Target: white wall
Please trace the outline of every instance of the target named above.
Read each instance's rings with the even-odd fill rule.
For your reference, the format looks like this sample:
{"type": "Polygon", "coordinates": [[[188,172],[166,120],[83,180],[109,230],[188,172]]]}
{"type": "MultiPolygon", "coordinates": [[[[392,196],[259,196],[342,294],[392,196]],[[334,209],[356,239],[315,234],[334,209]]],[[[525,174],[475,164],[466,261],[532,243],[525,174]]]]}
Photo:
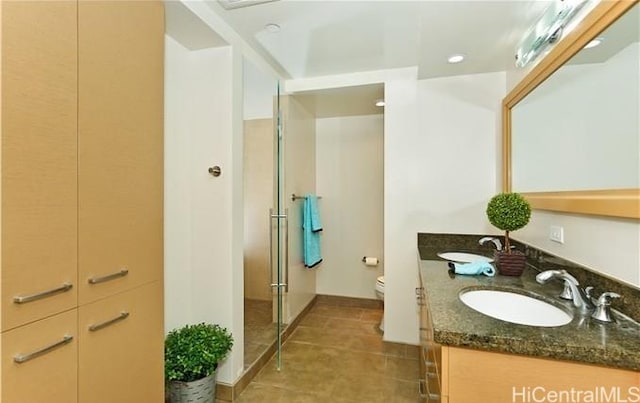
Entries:
{"type": "Polygon", "coordinates": [[[243,64],[244,90],[244,96],[243,115],[245,120],[264,119],[270,119],[273,117],[274,105],[274,98],[277,93],[278,80],[267,73],[261,70],[248,60],[244,60],[243,64]]]}
{"type": "Polygon", "coordinates": [[[165,324],[167,331],[185,324],[204,321],[220,324],[231,331],[235,341],[232,353],[219,369],[218,380],[231,384],[243,369],[242,240],[243,236],[242,181],[242,125],[241,109],[242,82],[237,72],[242,70],[239,56],[228,47],[190,51],[166,36],[165,61],[165,324]],[[222,175],[216,179],[206,171],[212,165],[222,166],[222,175]]]}
{"type": "MultiPolygon", "coordinates": [[[[284,164],[284,183],[282,200],[289,210],[289,247],[288,254],[289,270],[288,277],[289,291],[286,296],[285,307],[285,321],[289,322],[297,317],[316,294],[316,274],[317,268],[309,269],[304,267],[302,255],[302,214],[303,200],[291,201],[291,194],[303,195],[307,193],[316,193],[316,175],[315,146],[316,142],[315,117],[293,96],[282,96],[280,103],[282,108],[284,164]]],[[[321,200],[319,207],[322,213],[323,206],[321,200]]]]}
{"type": "Polygon", "coordinates": [[[579,264],[589,267],[595,271],[637,287],[640,287],[640,225],[634,220],[615,219],[595,216],[590,217],[586,216],[573,215],[537,210],[533,212],[529,225],[514,234],[514,238],[522,241],[579,264]],[[549,240],[549,229],[550,225],[561,225],[564,229],[565,244],[560,244],[549,240]]]}
{"type": "Polygon", "coordinates": [[[316,120],[316,173],[317,191],[323,198],[321,202],[323,226],[323,262],[317,273],[317,294],[346,296],[362,298],[376,298],[374,288],[376,277],[383,274],[383,158],[384,122],[383,115],[367,115],[365,116],[337,117],[316,120]],[[361,261],[363,256],[378,257],[382,262],[376,267],[367,267],[361,261]]]}
{"type": "Polygon", "coordinates": [[[385,190],[384,222],[385,230],[385,340],[410,343],[418,343],[418,335],[414,289],[417,285],[417,269],[416,234],[420,232],[475,233],[481,234],[495,232],[485,217],[486,202],[498,191],[498,143],[500,136],[499,120],[506,79],[504,72],[417,81],[411,74],[385,82],[385,190]]]}

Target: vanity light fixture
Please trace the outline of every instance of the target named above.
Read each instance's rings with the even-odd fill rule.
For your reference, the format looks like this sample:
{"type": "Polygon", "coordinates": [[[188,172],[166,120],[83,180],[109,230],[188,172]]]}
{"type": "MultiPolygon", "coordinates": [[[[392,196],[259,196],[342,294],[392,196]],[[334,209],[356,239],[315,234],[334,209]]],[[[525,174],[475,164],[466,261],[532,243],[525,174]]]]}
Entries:
{"type": "Polygon", "coordinates": [[[523,67],[537,58],[549,45],[554,43],[560,39],[566,33],[564,29],[571,30],[568,26],[570,21],[585,4],[592,0],[554,0],[534,26],[530,28],[519,45],[516,52],[516,67],[523,67]]]}
{"type": "Polygon", "coordinates": [[[383,107],[385,106],[385,102],[384,99],[379,99],[375,101],[375,106],[379,107],[383,107]]]}
{"type": "Polygon", "coordinates": [[[600,37],[596,37],[598,38],[595,38],[586,45],[585,44],[584,49],[588,49],[593,48],[598,46],[603,42],[604,38],[600,37]]]}
{"type": "Polygon", "coordinates": [[[461,54],[456,54],[451,56],[447,59],[448,63],[452,64],[456,64],[462,62],[465,58],[465,56],[461,54]]]}
{"type": "Polygon", "coordinates": [[[281,29],[280,25],[279,25],[275,23],[267,23],[264,27],[264,28],[267,32],[275,34],[275,33],[279,33],[281,29]]]}

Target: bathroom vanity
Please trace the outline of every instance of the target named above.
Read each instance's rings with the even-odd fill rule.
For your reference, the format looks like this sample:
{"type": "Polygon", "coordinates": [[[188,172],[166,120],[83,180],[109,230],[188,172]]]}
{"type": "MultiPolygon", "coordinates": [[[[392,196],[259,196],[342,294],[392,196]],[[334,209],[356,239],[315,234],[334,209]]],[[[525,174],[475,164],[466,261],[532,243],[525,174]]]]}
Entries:
{"type": "Polygon", "coordinates": [[[599,396],[614,396],[613,401],[633,401],[640,398],[640,324],[618,315],[616,324],[601,324],[574,311],[570,324],[554,327],[536,327],[505,322],[482,314],[464,305],[459,298],[460,292],[470,287],[506,289],[533,293],[571,311],[574,306],[555,297],[563,290],[560,282],[541,285],[535,281],[536,270],[529,266],[521,277],[494,276],[496,277],[450,275],[447,262],[439,259],[433,249],[421,247],[419,262],[420,286],[417,290],[417,298],[420,309],[421,370],[420,389],[425,402],[473,403],[478,401],[495,402],[553,401],[554,393],[574,394],[575,401],[589,401],[588,393],[604,393],[599,396]]]}

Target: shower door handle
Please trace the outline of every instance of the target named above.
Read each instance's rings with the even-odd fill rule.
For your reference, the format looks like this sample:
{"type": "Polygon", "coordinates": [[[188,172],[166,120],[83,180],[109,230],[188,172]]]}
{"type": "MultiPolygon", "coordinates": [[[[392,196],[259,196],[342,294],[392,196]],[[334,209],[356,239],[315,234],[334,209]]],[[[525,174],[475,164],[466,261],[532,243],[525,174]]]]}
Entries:
{"type": "MultiPolygon", "coordinates": [[[[270,271],[271,287],[285,287],[285,292],[288,292],[288,209],[285,209],[285,214],[274,214],[273,209],[269,209],[270,220],[269,224],[270,254],[270,271]],[[274,276],[273,249],[273,228],[272,224],[273,219],[276,219],[276,225],[280,227],[280,219],[285,219],[285,244],[286,248],[285,263],[285,282],[281,282],[278,276],[274,276]]],[[[278,243],[278,253],[280,253],[281,247],[278,243]]]]}
{"type": "Polygon", "coordinates": [[[270,286],[273,287],[273,278],[274,280],[273,271],[274,264],[273,259],[273,222],[274,216],[272,207],[269,210],[269,258],[270,276],[269,281],[270,279],[270,286]]]}
{"type": "Polygon", "coordinates": [[[288,207],[285,211],[284,220],[285,218],[285,268],[284,266],[285,274],[285,283],[284,281],[285,292],[288,292],[289,274],[289,228],[288,207]]]}

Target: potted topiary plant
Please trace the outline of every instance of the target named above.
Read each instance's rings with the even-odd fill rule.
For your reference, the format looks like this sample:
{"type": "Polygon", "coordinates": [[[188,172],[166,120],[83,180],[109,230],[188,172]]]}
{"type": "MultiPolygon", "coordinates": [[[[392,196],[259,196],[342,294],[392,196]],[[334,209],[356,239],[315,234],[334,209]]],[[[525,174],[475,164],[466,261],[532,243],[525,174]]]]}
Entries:
{"type": "Polygon", "coordinates": [[[487,205],[486,213],[490,223],[499,229],[505,231],[505,239],[503,251],[496,251],[495,259],[497,268],[499,273],[504,275],[517,276],[521,275],[525,267],[526,258],[520,251],[512,251],[509,237],[509,233],[522,228],[529,222],[531,214],[531,209],[530,205],[524,197],[517,193],[500,193],[492,198],[487,205]]]}
{"type": "Polygon", "coordinates": [[[216,370],[220,362],[227,356],[233,345],[232,335],[226,329],[214,324],[201,323],[193,325],[187,325],[169,332],[165,340],[165,377],[169,385],[169,392],[172,403],[200,402],[205,403],[215,403],[216,370]]]}

